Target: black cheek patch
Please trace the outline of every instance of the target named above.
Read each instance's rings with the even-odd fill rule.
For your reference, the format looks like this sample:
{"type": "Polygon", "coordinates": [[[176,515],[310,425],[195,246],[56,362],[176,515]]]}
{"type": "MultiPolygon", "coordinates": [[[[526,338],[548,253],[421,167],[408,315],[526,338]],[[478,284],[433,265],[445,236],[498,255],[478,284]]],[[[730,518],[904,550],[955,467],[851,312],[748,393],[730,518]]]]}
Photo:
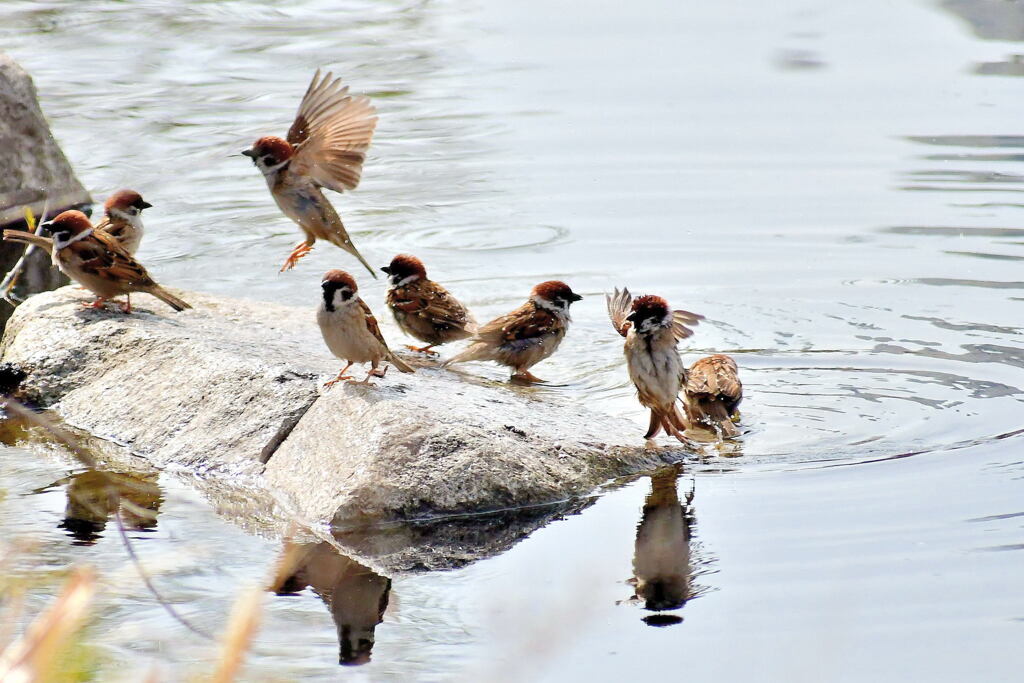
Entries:
{"type": "Polygon", "coordinates": [[[347,301],[351,299],[353,297],[354,293],[348,290],[344,290],[341,292],[341,296],[343,301],[347,301]]]}

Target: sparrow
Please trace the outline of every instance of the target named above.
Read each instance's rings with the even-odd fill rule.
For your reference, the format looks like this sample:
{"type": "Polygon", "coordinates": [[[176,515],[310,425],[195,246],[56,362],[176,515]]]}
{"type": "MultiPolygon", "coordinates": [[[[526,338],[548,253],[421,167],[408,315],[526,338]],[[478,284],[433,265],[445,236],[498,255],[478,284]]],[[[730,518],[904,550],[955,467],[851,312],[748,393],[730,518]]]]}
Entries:
{"type": "Polygon", "coordinates": [[[162,300],[178,312],[192,307],[162,288],[150,277],[145,268],[119,244],[115,238],[94,228],[87,217],[81,211],[69,210],[60,214],[44,226],[53,237],[49,238],[23,231],[4,230],[3,239],[39,246],[49,252],[54,266],[97,296],[95,301],[83,305],[94,308],[102,308],[106,300],[122,294],[128,295],[127,303],[120,308],[126,313],[131,313],[130,293],[137,291],[146,292],[162,300]]]}
{"type": "Polygon", "coordinates": [[[318,69],[301,102],[296,117],[284,139],[272,136],[260,137],[243,155],[250,157],[263,174],[273,197],[284,214],[298,224],[307,238],[295,246],[279,272],[293,268],[312,248],[317,239],[326,240],[355,256],[376,279],[376,274],[353,244],[338,214],[322,192],[324,187],[340,193],[355,188],[359,183],[363,164],[377,122],[376,111],[368,98],[348,95],[348,87],[330,73],[322,78],[318,69]]]}
{"type": "Polygon", "coordinates": [[[384,377],[387,367],[381,370],[377,366],[383,361],[389,361],[403,373],[413,373],[414,369],[395,356],[389,349],[381,334],[377,321],[367,305],[357,294],[358,288],[352,276],[342,270],[330,270],[324,276],[321,284],[323,293],[317,312],[317,321],[326,344],[335,356],[347,362],[336,378],[325,383],[324,387],[330,387],[340,381],[354,379],[344,373],[355,363],[371,362],[371,369],[360,384],[368,384],[371,377],[384,377]]]}
{"type": "Polygon", "coordinates": [[[739,378],[737,365],[731,357],[723,354],[716,354],[699,359],[688,370],[684,396],[686,412],[692,425],[700,426],[715,432],[724,438],[733,438],[741,433],[734,421],[739,418],[738,407],[742,399],[742,385],[739,378]]]}
{"type": "Polygon", "coordinates": [[[662,430],[681,441],[685,441],[683,434],[687,427],[686,419],[675,403],[686,382],[686,371],[677,351],[677,342],[694,334],[689,325],[697,325],[703,316],[685,311],[671,311],[665,299],[651,295],[640,297],[634,300],[627,288],[621,292],[616,288],[614,294],[606,297],[609,316],[614,327],[625,338],[624,351],[630,378],[636,388],[639,402],[650,411],[650,423],[645,438],[650,439],[662,430]]]}
{"type": "Polygon", "coordinates": [[[122,189],[109,196],[104,204],[105,216],[96,226],[96,231],[103,231],[114,237],[121,246],[132,256],[136,254],[144,234],[144,228],[141,216],[141,211],[153,205],[143,200],[139,193],[129,189],[122,189]]]}
{"type": "Polygon", "coordinates": [[[491,360],[514,369],[513,379],[526,382],[544,382],[529,372],[529,368],[553,354],[565,336],[570,321],[569,308],[572,303],[583,299],[562,282],[553,280],[538,284],[532,289],[530,297],[522,306],[507,314],[489,322],[477,331],[467,348],[446,362],[444,366],[467,361],[491,360]]]}
{"type": "Polygon", "coordinates": [[[380,269],[389,276],[390,285],[386,297],[386,302],[400,328],[407,334],[426,343],[424,347],[406,346],[411,350],[436,355],[431,347],[472,336],[477,330],[477,323],[469,311],[442,286],[428,279],[424,265],[420,259],[412,255],[400,254],[394,257],[389,265],[380,269]]]}

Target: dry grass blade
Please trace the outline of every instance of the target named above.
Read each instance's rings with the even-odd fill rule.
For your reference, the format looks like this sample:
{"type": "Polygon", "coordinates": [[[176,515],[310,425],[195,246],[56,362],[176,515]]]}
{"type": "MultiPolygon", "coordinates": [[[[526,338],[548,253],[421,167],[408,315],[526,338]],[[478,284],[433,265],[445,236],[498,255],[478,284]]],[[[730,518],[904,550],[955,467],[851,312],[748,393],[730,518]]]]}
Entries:
{"type": "Polygon", "coordinates": [[[241,596],[235,605],[223,640],[220,659],[216,670],[212,678],[213,683],[227,683],[234,681],[242,665],[244,655],[249,648],[260,621],[264,591],[258,588],[253,588],[241,596]]]}
{"type": "Polygon", "coordinates": [[[0,680],[4,683],[18,683],[53,679],[51,670],[59,652],[81,625],[96,591],[96,579],[92,569],[80,568],[74,571],[54,605],[35,620],[22,638],[9,645],[0,657],[0,680]]]}
{"type": "MultiPolygon", "coordinates": [[[[18,276],[23,269],[28,257],[35,249],[35,245],[28,245],[22,255],[0,283],[0,296],[14,307],[19,303],[12,294],[18,276]]],[[[24,212],[27,227],[29,232],[40,235],[49,208],[45,205],[37,225],[34,215],[29,207],[25,207],[24,212]]]]}

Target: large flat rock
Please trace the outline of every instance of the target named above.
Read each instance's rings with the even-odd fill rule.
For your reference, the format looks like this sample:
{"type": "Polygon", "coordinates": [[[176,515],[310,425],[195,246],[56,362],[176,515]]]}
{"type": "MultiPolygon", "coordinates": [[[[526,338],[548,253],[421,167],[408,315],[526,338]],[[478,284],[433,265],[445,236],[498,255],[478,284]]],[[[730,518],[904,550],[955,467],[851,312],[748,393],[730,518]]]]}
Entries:
{"type": "MultiPolygon", "coordinates": [[[[68,424],[118,444],[160,468],[175,468],[217,479],[222,484],[264,488],[290,514],[310,523],[350,526],[373,520],[420,519],[453,514],[472,514],[566,501],[590,492],[612,478],[648,470],[683,456],[681,449],[644,449],[636,425],[593,412],[555,392],[486,381],[439,368],[434,361],[406,358],[420,369],[413,375],[391,372],[374,386],[342,384],[325,391],[320,385],[341,367],[323,346],[311,310],[180,292],[196,308],[179,314],[144,294],[132,297],[138,311],[134,315],[82,309],[87,294],[71,287],[35,296],[15,310],[0,346],[1,358],[30,372],[24,388],[42,406],[52,407],[68,424]]],[[[390,321],[381,315],[385,336],[399,339],[390,321]]]]}

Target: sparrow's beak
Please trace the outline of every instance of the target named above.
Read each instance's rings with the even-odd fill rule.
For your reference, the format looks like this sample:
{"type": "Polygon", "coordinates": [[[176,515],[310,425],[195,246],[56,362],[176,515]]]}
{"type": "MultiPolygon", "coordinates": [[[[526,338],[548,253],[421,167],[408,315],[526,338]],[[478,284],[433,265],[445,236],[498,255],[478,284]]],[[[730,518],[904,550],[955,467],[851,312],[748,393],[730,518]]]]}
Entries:
{"type": "Polygon", "coordinates": [[[636,316],[636,312],[632,312],[624,319],[630,322],[634,322],[635,323],[636,316]]]}
{"type": "Polygon", "coordinates": [[[39,227],[41,233],[46,234],[50,233],[50,230],[52,226],[52,221],[41,223],[39,227]]]}
{"type": "Polygon", "coordinates": [[[241,152],[242,155],[251,158],[255,158],[256,154],[253,150],[249,149],[246,149],[241,152]]]}
{"type": "Polygon", "coordinates": [[[582,300],[583,297],[577,294],[573,293],[568,296],[570,297],[569,298],[570,302],[574,302],[582,300]]]}
{"type": "Polygon", "coordinates": [[[391,270],[389,266],[384,266],[386,267],[381,267],[380,270],[386,274],[390,275],[391,274],[391,270]]]}
{"type": "Polygon", "coordinates": [[[139,205],[141,209],[145,209],[153,207],[151,206],[153,205],[145,201],[142,201],[139,205]]]}

